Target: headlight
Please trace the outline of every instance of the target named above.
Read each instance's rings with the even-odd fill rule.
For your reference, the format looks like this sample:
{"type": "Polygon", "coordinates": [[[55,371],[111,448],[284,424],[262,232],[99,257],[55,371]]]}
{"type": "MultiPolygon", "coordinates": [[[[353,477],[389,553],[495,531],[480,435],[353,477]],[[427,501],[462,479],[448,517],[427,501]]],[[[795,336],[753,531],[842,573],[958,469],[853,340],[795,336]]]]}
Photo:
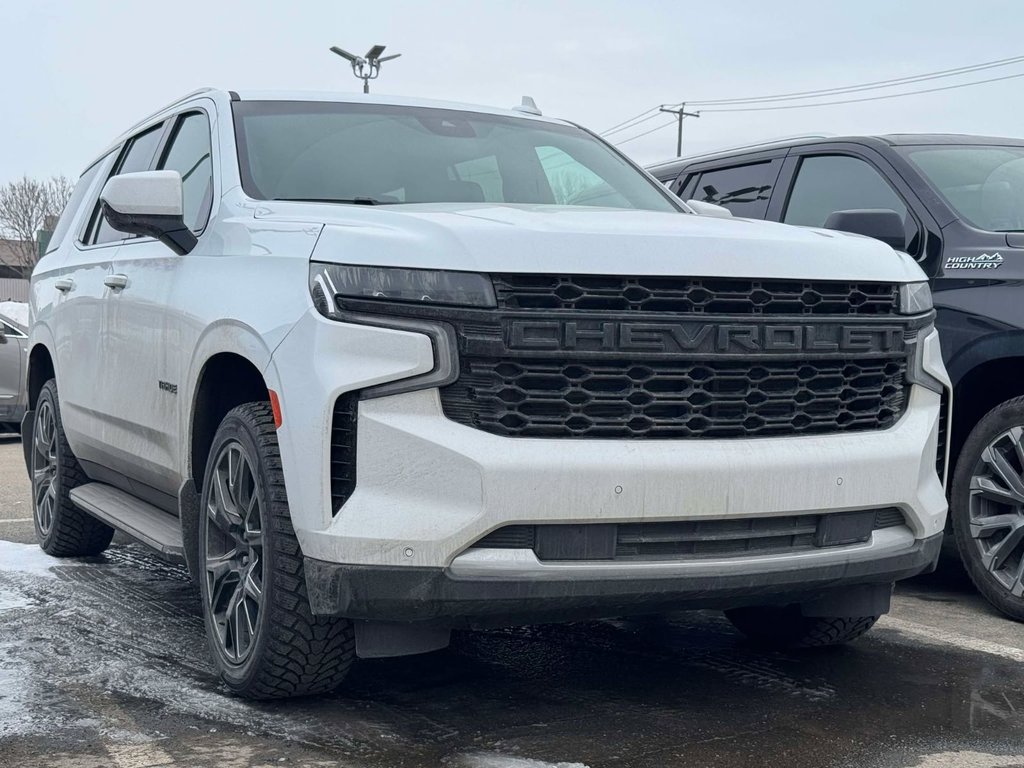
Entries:
{"type": "Polygon", "coordinates": [[[899,313],[909,315],[919,314],[933,309],[933,302],[931,292],[927,282],[900,284],[899,295],[899,313]]]}
{"type": "Polygon", "coordinates": [[[484,275],[466,272],[312,263],[310,276],[312,293],[317,300],[317,285],[322,288],[330,305],[336,296],[359,299],[490,308],[496,306],[494,290],[490,279],[484,275]]]}

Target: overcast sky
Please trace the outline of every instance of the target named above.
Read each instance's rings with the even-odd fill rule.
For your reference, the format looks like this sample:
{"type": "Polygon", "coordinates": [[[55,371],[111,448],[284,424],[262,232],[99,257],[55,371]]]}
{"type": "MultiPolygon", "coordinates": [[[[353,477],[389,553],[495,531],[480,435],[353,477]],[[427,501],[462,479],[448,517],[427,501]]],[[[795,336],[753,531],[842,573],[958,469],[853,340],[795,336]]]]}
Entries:
{"type": "MultiPolygon", "coordinates": [[[[937,0],[698,2],[639,0],[425,2],[326,0],[169,0],[158,2],[0,0],[0,184],[22,175],[76,174],[118,133],[163,104],[197,87],[357,90],[358,84],[342,61],[327,51],[332,43],[359,52],[378,42],[403,57],[388,64],[374,91],[510,107],[529,93],[546,114],[566,117],[600,132],[661,102],[751,96],[839,86],[919,74],[1024,54],[1024,1],[979,0],[966,4],[937,0]]],[[[711,114],[686,122],[683,154],[797,133],[896,132],[960,132],[1024,136],[1023,78],[951,91],[869,103],[771,112],[711,114]]],[[[622,146],[644,163],[674,154],[674,129],[667,128],[622,146]]],[[[907,90],[1024,72],[1024,64],[957,79],[906,86],[907,90]]],[[[614,138],[621,139],[664,121],[660,118],[614,138]]]]}

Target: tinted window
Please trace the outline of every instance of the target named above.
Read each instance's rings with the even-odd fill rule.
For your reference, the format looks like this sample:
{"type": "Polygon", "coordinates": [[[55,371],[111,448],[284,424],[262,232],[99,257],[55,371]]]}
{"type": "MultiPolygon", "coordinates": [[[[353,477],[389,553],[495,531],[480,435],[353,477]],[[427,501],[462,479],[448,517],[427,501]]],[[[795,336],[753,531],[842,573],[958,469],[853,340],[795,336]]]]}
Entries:
{"type": "Polygon", "coordinates": [[[898,212],[907,224],[910,243],[917,232],[917,226],[904,203],[880,173],[863,159],[845,156],[814,156],[804,158],[800,164],[783,220],[787,224],[821,227],[832,212],[855,209],[888,209],[898,212]]]}
{"type": "Polygon", "coordinates": [[[240,167],[244,190],[256,199],[301,200],[395,204],[446,202],[484,202],[503,203],[593,205],[674,212],[678,209],[663,190],[605,144],[576,126],[527,118],[430,108],[352,103],[244,101],[233,104],[240,167]],[[550,180],[573,184],[572,194],[557,195],[550,180]]]}
{"type": "Polygon", "coordinates": [[[1024,231],[1024,147],[972,146],[951,146],[947,147],[913,147],[900,150],[927,178],[956,212],[975,227],[992,231],[1024,231]]]}
{"type": "Polygon", "coordinates": [[[702,172],[691,198],[727,207],[735,216],[755,218],[763,218],[766,212],[772,186],[775,180],[776,172],[770,161],[702,172]]]}
{"type": "MultiPolygon", "coordinates": [[[[161,137],[163,125],[161,124],[129,140],[127,149],[122,156],[119,166],[113,175],[151,170],[154,161],[154,157],[161,137]]],[[[94,235],[88,242],[94,244],[111,242],[126,239],[133,236],[118,231],[109,226],[100,213],[100,205],[98,201],[93,215],[92,228],[94,235]]]]}
{"type": "Polygon", "coordinates": [[[58,221],[47,247],[47,253],[58,248],[65,237],[76,215],[91,187],[94,180],[107,159],[109,155],[95,163],[83,173],[75,187],[58,221]]]}
{"type": "Polygon", "coordinates": [[[175,170],[181,174],[183,187],[183,217],[186,224],[195,232],[201,231],[205,226],[210,213],[212,203],[213,185],[210,126],[205,113],[198,112],[185,115],[180,118],[170,145],[159,168],[163,170],[175,170]]]}

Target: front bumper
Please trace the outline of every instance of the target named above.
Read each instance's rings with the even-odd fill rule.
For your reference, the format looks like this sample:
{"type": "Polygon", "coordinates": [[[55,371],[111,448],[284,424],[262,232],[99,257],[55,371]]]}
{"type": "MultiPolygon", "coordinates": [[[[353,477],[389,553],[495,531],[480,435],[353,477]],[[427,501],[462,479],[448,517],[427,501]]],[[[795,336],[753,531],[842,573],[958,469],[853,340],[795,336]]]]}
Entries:
{"type": "Polygon", "coordinates": [[[682,608],[728,608],[751,605],[805,601],[838,587],[866,584],[885,584],[933,570],[940,552],[942,533],[918,540],[905,528],[877,531],[869,544],[845,549],[838,558],[835,552],[807,552],[790,556],[713,560],[686,563],[602,564],[547,564],[539,562],[530,550],[477,550],[458,556],[448,568],[423,568],[347,565],[307,559],[305,566],[308,591],[314,613],[384,621],[437,623],[454,626],[481,627],[532,622],[636,614],[682,608]]]}

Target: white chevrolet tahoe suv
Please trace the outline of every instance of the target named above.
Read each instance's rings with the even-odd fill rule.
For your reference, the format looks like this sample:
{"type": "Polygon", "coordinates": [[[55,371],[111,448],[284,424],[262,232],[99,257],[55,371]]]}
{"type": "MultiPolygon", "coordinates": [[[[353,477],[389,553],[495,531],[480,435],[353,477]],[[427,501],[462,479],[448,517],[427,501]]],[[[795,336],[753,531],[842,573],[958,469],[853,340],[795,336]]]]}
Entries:
{"type": "Polygon", "coordinates": [[[87,168],[32,279],[27,412],[23,425],[38,539],[55,556],[97,555],[118,529],[189,566],[200,587],[208,637],[217,669],[232,692],[260,698],[321,692],[338,685],[356,656],[392,656],[441,648],[453,629],[714,607],[756,641],[795,647],[854,639],[888,609],[892,582],[933,568],[945,523],[943,371],[925,276],[909,257],[869,238],[695,214],[616,150],[572,123],[516,111],[370,96],[206,91],[190,94],[130,129],[87,168]]]}

